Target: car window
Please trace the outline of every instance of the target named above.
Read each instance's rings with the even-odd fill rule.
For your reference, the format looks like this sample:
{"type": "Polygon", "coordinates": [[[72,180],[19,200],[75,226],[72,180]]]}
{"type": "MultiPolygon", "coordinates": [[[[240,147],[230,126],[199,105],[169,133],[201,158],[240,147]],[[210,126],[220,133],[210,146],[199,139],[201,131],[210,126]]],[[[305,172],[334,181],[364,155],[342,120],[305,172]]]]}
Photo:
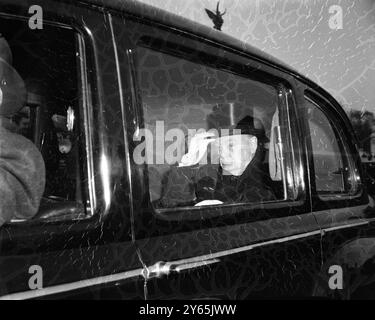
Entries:
{"type": "Polygon", "coordinates": [[[338,131],[333,124],[319,106],[312,100],[308,98],[306,100],[307,106],[308,120],[312,149],[313,162],[314,166],[316,191],[319,195],[325,197],[335,195],[354,195],[358,190],[358,182],[357,178],[358,172],[347,144],[343,137],[338,134],[338,131]]]}
{"type": "Polygon", "coordinates": [[[150,202],[157,208],[169,208],[187,206],[220,205],[230,203],[261,203],[285,199],[284,170],[281,154],[281,137],[279,131],[279,110],[278,91],[275,85],[257,81],[224,69],[144,47],[138,47],[136,51],[137,80],[142,104],[144,127],[134,135],[134,139],[138,144],[134,152],[134,162],[138,165],[147,164],[150,202]]]}
{"type": "MultiPolygon", "coordinates": [[[[7,62],[23,81],[26,94],[24,102],[19,106],[13,103],[13,108],[2,114],[3,122],[8,121],[7,133],[11,132],[10,140],[21,141],[24,148],[23,152],[28,155],[29,162],[23,167],[17,164],[17,160],[7,159],[8,165],[19,168],[15,175],[19,181],[23,175],[24,186],[11,182],[8,186],[16,202],[15,207],[16,211],[12,219],[35,219],[39,217],[47,217],[67,215],[77,212],[84,213],[84,199],[85,189],[82,185],[85,159],[84,146],[85,140],[81,130],[82,116],[80,110],[80,105],[83,98],[80,93],[79,68],[78,59],[79,55],[77,34],[71,29],[45,24],[42,32],[29,29],[27,21],[0,17],[0,31],[7,51],[11,57],[7,62]]],[[[14,144],[11,151],[15,154],[22,152],[20,144],[14,144]]]]}

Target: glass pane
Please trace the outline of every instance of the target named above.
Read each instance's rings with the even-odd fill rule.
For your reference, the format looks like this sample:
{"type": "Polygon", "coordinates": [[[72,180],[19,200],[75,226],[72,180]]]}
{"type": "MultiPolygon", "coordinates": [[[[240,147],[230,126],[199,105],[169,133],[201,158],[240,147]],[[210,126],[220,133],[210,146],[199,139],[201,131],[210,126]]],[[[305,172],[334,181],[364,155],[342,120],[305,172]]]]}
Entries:
{"type": "MultiPolygon", "coordinates": [[[[13,213],[8,215],[5,219],[27,219],[43,216],[59,215],[72,212],[83,204],[81,185],[81,165],[84,161],[80,145],[84,142],[79,126],[79,103],[82,99],[79,95],[78,84],[76,36],[73,30],[45,25],[42,32],[31,30],[25,22],[16,19],[0,18],[0,29],[2,36],[2,60],[8,54],[7,62],[2,61],[1,68],[11,65],[14,71],[18,74],[22,89],[18,89],[18,96],[12,95],[7,91],[3,91],[12,102],[11,107],[5,110],[2,104],[2,126],[6,131],[0,139],[19,142],[13,144],[14,159],[9,159],[4,162],[9,167],[17,167],[16,178],[9,185],[15,203],[13,213]],[[17,155],[24,153],[27,157],[27,163],[21,164],[17,155]]],[[[10,91],[18,85],[14,82],[8,81],[10,91]]],[[[0,157],[5,155],[6,151],[3,147],[0,157]]]]}
{"type": "Polygon", "coordinates": [[[307,99],[308,113],[308,118],[313,155],[316,187],[318,193],[323,194],[349,193],[354,191],[356,185],[353,163],[345,143],[339,138],[328,119],[321,109],[307,99]]]}
{"type": "Polygon", "coordinates": [[[278,118],[277,106],[278,100],[277,91],[275,87],[234,74],[153,50],[140,47],[137,51],[137,64],[138,80],[142,100],[145,128],[134,138],[140,142],[134,155],[134,161],[138,164],[147,163],[148,167],[150,199],[154,206],[163,208],[168,207],[202,205],[217,205],[225,203],[262,202],[284,199],[284,194],[280,159],[274,160],[278,151],[272,148],[272,157],[269,151],[271,145],[276,147],[278,118]]]}

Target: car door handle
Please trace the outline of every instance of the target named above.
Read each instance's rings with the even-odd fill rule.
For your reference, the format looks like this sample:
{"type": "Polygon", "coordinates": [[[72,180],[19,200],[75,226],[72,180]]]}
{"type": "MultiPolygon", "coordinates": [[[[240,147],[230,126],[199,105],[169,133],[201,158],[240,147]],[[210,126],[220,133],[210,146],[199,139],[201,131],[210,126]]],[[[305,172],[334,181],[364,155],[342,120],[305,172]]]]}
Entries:
{"type": "Polygon", "coordinates": [[[216,258],[204,260],[189,259],[185,259],[177,261],[172,262],[168,262],[160,261],[149,267],[145,267],[144,274],[148,279],[156,277],[160,277],[164,275],[169,275],[175,273],[179,273],[185,270],[190,270],[205,267],[212,264],[220,262],[220,259],[216,258]]]}

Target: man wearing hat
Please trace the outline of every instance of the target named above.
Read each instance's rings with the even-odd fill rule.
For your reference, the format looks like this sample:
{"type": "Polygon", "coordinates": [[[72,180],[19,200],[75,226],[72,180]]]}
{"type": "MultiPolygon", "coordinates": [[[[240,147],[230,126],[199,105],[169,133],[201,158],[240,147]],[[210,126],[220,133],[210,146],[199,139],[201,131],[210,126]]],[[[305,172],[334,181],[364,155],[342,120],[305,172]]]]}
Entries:
{"type": "Polygon", "coordinates": [[[172,168],[168,175],[161,197],[157,204],[158,207],[164,207],[211,205],[226,203],[238,203],[261,202],[274,200],[275,196],[271,188],[267,186],[266,179],[262,166],[265,154],[264,144],[267,140],[264,129],[259,120],[247,115],[235,125],[220,131],[220,138],[211,132],[205,132],[197,133],[191,140],[188,153],[183,156],[179,165],[172,168]],[[218,166],[212,165],[198,165],[205,154],[209,143],[218,150],[218,166]]]}
{"type": "Polygon", "coordinates": [[[0,226],[5,223],[13,219],[28,219],[33,217],[37,213],[42,195],[43,195],[45,183],[45,168],[42,156],[34,144],[28,139],[17,133],[18,128],[10,119],[24,106],[26,99],[26,90],[23,80],[12,66],[12,55],[8,44],[4,37],[0,36],[0,226]]]}

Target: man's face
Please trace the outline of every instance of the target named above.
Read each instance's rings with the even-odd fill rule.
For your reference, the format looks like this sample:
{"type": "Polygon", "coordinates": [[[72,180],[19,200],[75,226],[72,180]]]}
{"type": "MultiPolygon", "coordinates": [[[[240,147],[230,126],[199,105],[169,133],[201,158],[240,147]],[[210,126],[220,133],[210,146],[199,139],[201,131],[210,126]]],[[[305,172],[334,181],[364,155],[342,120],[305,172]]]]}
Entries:
{"type": "Polygon", "coordinates": [[[22,117],[19,121],[18,126],[18,133],[28,138],[30,138],[29,137],[30,119],[26,117],[22,117]]]}
{"type": "Polygon", "coordinates": [[[60,153],[65,154],[66,154],[70,152],[72,148],[71,136],[63,133],[57,133],[57,137],[59,149],[60,153]]]}
{"type": "Polygon", "coordinates": [[[29,129],[30,122],[29,118],[21,118],[20,122],[19,123],[19,129],[21,130],[25,130],[29,129]]]}
{"type": "Polygon", "coordinates": [[[255,136],[247,135],[232,135],[218,138],[219,148],[219,158],[220,164],[223,170],[223,174],[239,176],[243,173],[255,154],[257,146],[257,139],[255,136]]]}

